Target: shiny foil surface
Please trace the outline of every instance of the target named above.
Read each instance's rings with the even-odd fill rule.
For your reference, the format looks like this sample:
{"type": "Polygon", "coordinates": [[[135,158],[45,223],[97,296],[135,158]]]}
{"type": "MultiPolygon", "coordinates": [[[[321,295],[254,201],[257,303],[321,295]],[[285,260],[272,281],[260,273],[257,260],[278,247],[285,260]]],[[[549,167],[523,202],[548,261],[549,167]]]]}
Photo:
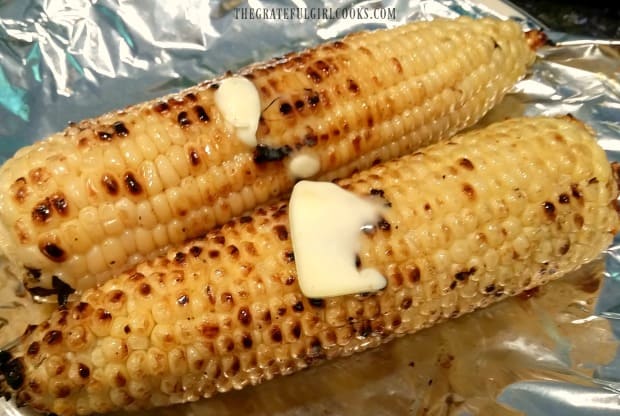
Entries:
{"type": "MultiPolygon", "coordinates": [[[[620,40],[582,39],[553,31],[501,0],[473,1],[396,0],[351,2],[293,0],[289,1],[39,0],[0,0],[0,162],[8,158],[20,147],[64,128],[68,123],[170,93],[246,64],[303,48],[359,30],[400,25],[407,21],[444,17],[492,15],[517,19],[526,28],[542,27],[555,44],[541,49],[532,71],[482,123],[517,115],[570,113],[594,127],[611,160],[620,160],[620,40]],[[356,13],[356,18],[240,19],[240,9],[307,8],[319,7],[354,10],[395,9],[394,19],[366,18],[356,13]]],[[[515,298],[390,343],[378,349],[334,361],[254,387],[189,404],[143,412],[144,416],[167,415],[497,415],[620,415],[620,237],[613,246],[601,255],[601,259],[562,279],[515,298]]],[[[24,308],[5,301],[0,299],[0,324],[24,308]]],[[[0,399],[0,414],[15,416],[32,414],[0,399]]]]}

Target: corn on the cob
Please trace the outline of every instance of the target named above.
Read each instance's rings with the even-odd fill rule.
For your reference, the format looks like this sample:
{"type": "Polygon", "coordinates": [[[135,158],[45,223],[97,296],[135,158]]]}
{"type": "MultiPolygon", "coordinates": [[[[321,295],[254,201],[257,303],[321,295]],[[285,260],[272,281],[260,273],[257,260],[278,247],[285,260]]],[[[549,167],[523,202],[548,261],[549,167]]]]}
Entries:
{"type": "Polygon", "coordinates": [[[0,248],[18,276],[23,276],[29,287],[51,288],[53,275],[77,290],[90,287],[158,250],[202,234],[210,228],[289,191],[297,178],[288,170],[295,154],[313,158],[317,166],[316,178],[333,179],[405,153],[474,124],[522,76],[535,57],[530,43],[516,22],[461,18],[409,24],[390,30],[361,33],[310,50],[242,69],[239,74],[252,81],[258,92],[262,109],[255,148],[244,144],[226,122],[213,97],[222,77],[157,101],[148,102],[82,122],[18,152],[0,171],[0,248]]]}
{"type": "Polygon", "coordinates": [[[598,256],[611,241],[620,221],[616,209],[617,186],[606,156],[584,125],[572,119],[537,118],[510,120],[439,143],[402,159],[382,164],[338,182],[341,187],[361,196],[372,195],[391,205],[375,232],[360,233],[362,267],[376,267],[388,280],[386,288],[376,293],[309,300],[300,292],[289,230],[286,202],[255,210],[251,216],[241,217],[169,254],[144,263],[95,289],[86,291],[80,301],[54,313],[50,320],[27,331],[16,348],[1,357],[2,390],[13,393],[18,403],[63,415],[145,408],[194,400],[288,374],[325,359],[346,356],[465,313],[559,277],[598,256]]]}

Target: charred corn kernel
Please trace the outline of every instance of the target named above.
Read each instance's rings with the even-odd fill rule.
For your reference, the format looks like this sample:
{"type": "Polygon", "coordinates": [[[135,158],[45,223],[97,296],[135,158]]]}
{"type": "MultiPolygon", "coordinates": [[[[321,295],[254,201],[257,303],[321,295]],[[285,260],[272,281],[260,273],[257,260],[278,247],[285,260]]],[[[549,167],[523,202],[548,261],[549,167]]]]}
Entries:
{"type": "Polygon", "coordinates": [[[262,207],[156,259],[139,263],[135,268],[83,293],[82,298],[55,312],[49,321],[32,328],[11,351],[0,354],[0,393],[14,395],[18,403],[67,416],[124,409],[139,409],[195,400],[299,370],[326,359],[352,354],[479,308],[561,276],[596,257],[611,242],[620,222],[616,209],[617,181],[603,151],[585,126],[570,118],[512,119],[435,144],[412,155],[376,166],[337,183],[345,190],[389,205],[376,227],[360,234],[360,267],[375,267],[387,280],[387,286],[378,292],[316,299],[305,298],[300,291],[287,210],[287,201],[262,207]],[[564,160],[572,160],[572,169],[566,168],[564,160]]]}
{"type": "Polygon", "coordinates": [[[73,125],[61,132],[18,152],[0,171],[0,247],[16,275],[24,276],[28,286],[50,287],[52,275],[81,290],[114,274],[163,247],[203,234],[216,222],[221,224],[259,204],[290,191],[299,176],[330,180],[398,156],[452,134],[475,123],[523,75],[535,56],[518,24],[509,21],[460,19],[407,24],[395,29],[356,34],[328,44],[242,69],[238,74],[250,81],[259,96],[261,113],[256,134],[257,146],[248,146],[238,134],[248,135],[246,129],[230,125],[214,99],[218,86],[227,80],[219,78],[157,101],[148,102],[73,125]],[[135,250],[108,254],[105,264],[92,260],[67,262],[71,258],[104,251],[101,245],[122,233],[123,247],[135,250]],[[88,233],[78,241],[63,241],[67,226],[77,234],[88,233]],[[160,225],[168,228],[168,238],[153,237],[154,230],[160,225]],[[312,162],[299,167],[301,159],[312,162]]]}

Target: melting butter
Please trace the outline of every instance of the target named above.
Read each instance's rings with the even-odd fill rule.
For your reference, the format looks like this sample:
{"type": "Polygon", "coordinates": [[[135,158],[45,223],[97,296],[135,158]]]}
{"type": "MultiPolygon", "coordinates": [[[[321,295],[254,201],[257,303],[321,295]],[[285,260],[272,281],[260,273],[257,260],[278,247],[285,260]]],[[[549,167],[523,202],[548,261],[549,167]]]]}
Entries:
{"type": "Polygon", "coordinates": [[[375,268],[368,268],[358,271],[355,260],[360,248],[361,229],[365,226],[377,223],[380,218],[380,207],[375,204],[341,188],[330,182],[301,181],[294,186],[290,201],[289,216],[292,242],[300,287],[303,294],[311,298],[318,298],[376,291],[385,287],[386,279],[375,268]]]}
{"type": "Polygon", "coordinates": [[[257,90],[253,83],[244,77],[238,76],[223,79],[215,93],[215,102],[217,107],[222,114],[225,120],[233,127],[238,138],[247,145],[252,147],[257,145],[256,135],[261,111],[260,104],[260,98],[257,90]]]}
{"type": "Polygon", "coordinates": [[[320,161],[317,155],[306,153],[300,153],[292,156],[289,166],[289,170],[292,176],[296,178],[300,178],[304,179],[315,175],[319,172],[320,168],[320,161]]]}

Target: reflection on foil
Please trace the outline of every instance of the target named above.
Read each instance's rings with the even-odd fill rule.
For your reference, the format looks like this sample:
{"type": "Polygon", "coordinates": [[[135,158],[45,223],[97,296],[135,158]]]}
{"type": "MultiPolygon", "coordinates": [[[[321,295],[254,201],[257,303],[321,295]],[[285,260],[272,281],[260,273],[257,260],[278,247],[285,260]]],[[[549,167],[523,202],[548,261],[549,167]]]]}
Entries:
{"type": "MultiPolygon", "coordinates": [[[[475,2],[464,0],[378,0],[333,2],[235,0],[213,1],[186,0],[173,2],[146,0],[123,2],[111,0],[1,0],[0,5],[0,161],[9,157],[20,147],[64,128],[69,120],[75,121],[174,91],[257,60],[296,50],[357,30],[400,25],[407,21],[442,17],[495,15],[517,19],[525,28],[542,27],[540,23],[500,1],[475,2]],[[255,7],[394,7],[397,11],[395,20],[235,20],[235,7],[255,7]]],[[[495,415],[603,415],[620,414],[620,364],[620,237],[600,261],[587,266],[572,276],[535,291],[391,343],[383,347],[238,392],[233,392],[200,402],[152,411],[147,415],[263,415],[348,414],[399,415],[403,414],[448,415],[490,414],[495,415]]],[[[590,40],[548,31],[556,46],[544,48],[531,73],[482,123],[517,115],[571,113],[594,127],[611,160],[620,160],[620,42],[601,39],[590,40]]],[[[18,416],[30,413],[0,400],[0,413],[18,416]]],[[[12,309],[0,308],[0,324],[5,320],[12,309]]],[[[21,305],[26,301],[22,294],[15,299],[21,305]]],[[[3,305],[11,300],[3,295],[3,305]]]]}

